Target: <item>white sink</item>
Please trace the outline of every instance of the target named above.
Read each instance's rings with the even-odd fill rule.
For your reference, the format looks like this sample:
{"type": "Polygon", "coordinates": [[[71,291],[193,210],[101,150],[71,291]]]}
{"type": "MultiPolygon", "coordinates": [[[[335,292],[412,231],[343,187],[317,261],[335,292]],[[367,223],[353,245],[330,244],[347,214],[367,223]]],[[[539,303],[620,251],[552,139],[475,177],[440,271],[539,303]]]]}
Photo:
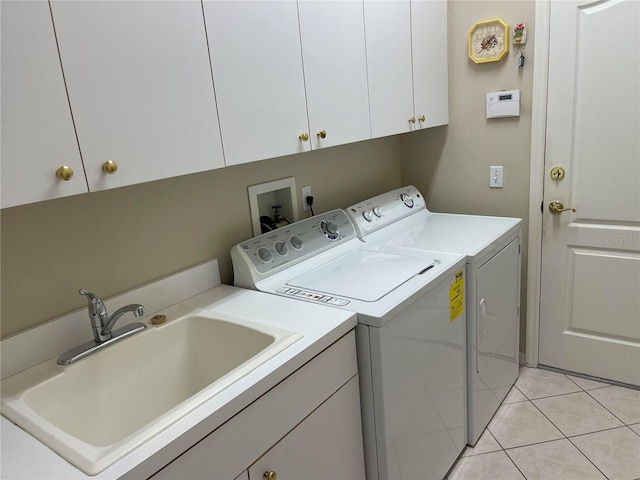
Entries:
{"type": "Polygon", "coordinates": [[[300,334],[230,317],[201,309],[195,310],[178,305],[160,313],[167,315],[167,322],[158,326],[147,323],[146,330],[67,366],[61,366],[53,359],[3,380],[1,386],[1,407],[3,415],[30,433],[87,474],[95,475],[105,468],[301,338],[300,334]]]}

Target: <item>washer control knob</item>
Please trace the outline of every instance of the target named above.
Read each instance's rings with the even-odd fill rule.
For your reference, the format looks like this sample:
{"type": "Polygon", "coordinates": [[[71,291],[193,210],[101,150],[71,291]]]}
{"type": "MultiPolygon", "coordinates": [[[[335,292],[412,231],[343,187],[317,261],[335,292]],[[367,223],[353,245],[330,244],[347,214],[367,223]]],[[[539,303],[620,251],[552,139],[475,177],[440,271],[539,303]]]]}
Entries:
{"type": "Polygon", "coordinates": [[[338,239],[340,234],[339,230],[339,226],[330,219],[325,219],[321,221],[320,226],[322,233],[330,240],[334,240],[338,239]]]}
{"type": "Polygon", "coordinates": [[[371,210],[367,210],[363,212],[363,216],[364,218],[367,222],[371,222],[373,217],[372,214],[371,210]]]}
{"type": "Polygon", "coordinates": [[[376,217],[380,218],[382,215],[382,208],[379,206],[377,206],[373,208],[373,212],[376,217]]]}
{"type": "Polygon", "coordinates": [[[401,193],[400,198],[403,203],[409,208],[413,208],[414,204],[413,198],[408,194],[406,193],[401,193]]]}
{"type": "Polygon", "coordinates": [[[297,235],[293,235],[289,240],[289,242],[293,248],[297,250],[301,250],[303,247],[303,242],[297,235]]]}
{"type": "Polygon", "coordinates": [[[268,248],[264,247],[259,247],[257,251],[257,254],[260,259],[261,260],[265,263],[270,263],[273,259],[273,255],[271,251],[268,248]]]}
{"type": "Polygon", "coordinates": [[[287,255],[288,251],[288,247],[286,243],[283,241],[278,241],[274,243],[274,248],[277,253],[282,256],[283,256],[287,255]]]}

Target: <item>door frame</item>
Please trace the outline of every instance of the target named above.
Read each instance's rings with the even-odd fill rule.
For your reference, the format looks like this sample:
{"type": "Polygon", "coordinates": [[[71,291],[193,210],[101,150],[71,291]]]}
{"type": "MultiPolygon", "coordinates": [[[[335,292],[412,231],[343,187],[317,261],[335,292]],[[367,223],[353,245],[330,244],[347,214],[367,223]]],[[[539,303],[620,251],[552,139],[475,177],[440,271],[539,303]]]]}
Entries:
{"type": "Polygon", "coordinates": [[[550,16],[551,0],[536,0],[535,6],[534,64],[532,104],[537,107],[532,109],[530,173],[528,261],[527,288],[526,365],[530,367],[537,367],[539,356],[540,306],[542,256],[542,214],[541,207],[543,200],[545,172],[546,128],[550,28],[550,16]]]}

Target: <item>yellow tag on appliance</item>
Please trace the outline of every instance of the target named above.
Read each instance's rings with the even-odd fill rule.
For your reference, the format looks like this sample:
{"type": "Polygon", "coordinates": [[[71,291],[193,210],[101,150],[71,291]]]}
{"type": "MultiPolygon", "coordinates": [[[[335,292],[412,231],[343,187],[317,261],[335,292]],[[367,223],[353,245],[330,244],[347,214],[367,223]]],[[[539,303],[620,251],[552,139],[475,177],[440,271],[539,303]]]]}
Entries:
{"type": "Polygon", "coordinates": [[[450,307],[450,322],[452,322],[461,315],[464,310],[464,272],[462,269],[455,273],[455,279],[451,284],[449,289],[450,307]]]}

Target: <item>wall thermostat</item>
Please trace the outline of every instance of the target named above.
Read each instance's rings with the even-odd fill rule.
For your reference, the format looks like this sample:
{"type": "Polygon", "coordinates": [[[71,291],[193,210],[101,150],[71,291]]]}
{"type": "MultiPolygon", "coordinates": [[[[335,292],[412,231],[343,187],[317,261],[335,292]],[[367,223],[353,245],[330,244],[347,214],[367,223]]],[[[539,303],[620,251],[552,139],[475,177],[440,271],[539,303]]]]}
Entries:
{"type": "Polygon", "coordinates": [[[512,90],[508,91],[504,91],[488,93],[486,95],[486,118],[515,117],[520,116],[519,110],[520,106],[520,90],[512,90]]]}

